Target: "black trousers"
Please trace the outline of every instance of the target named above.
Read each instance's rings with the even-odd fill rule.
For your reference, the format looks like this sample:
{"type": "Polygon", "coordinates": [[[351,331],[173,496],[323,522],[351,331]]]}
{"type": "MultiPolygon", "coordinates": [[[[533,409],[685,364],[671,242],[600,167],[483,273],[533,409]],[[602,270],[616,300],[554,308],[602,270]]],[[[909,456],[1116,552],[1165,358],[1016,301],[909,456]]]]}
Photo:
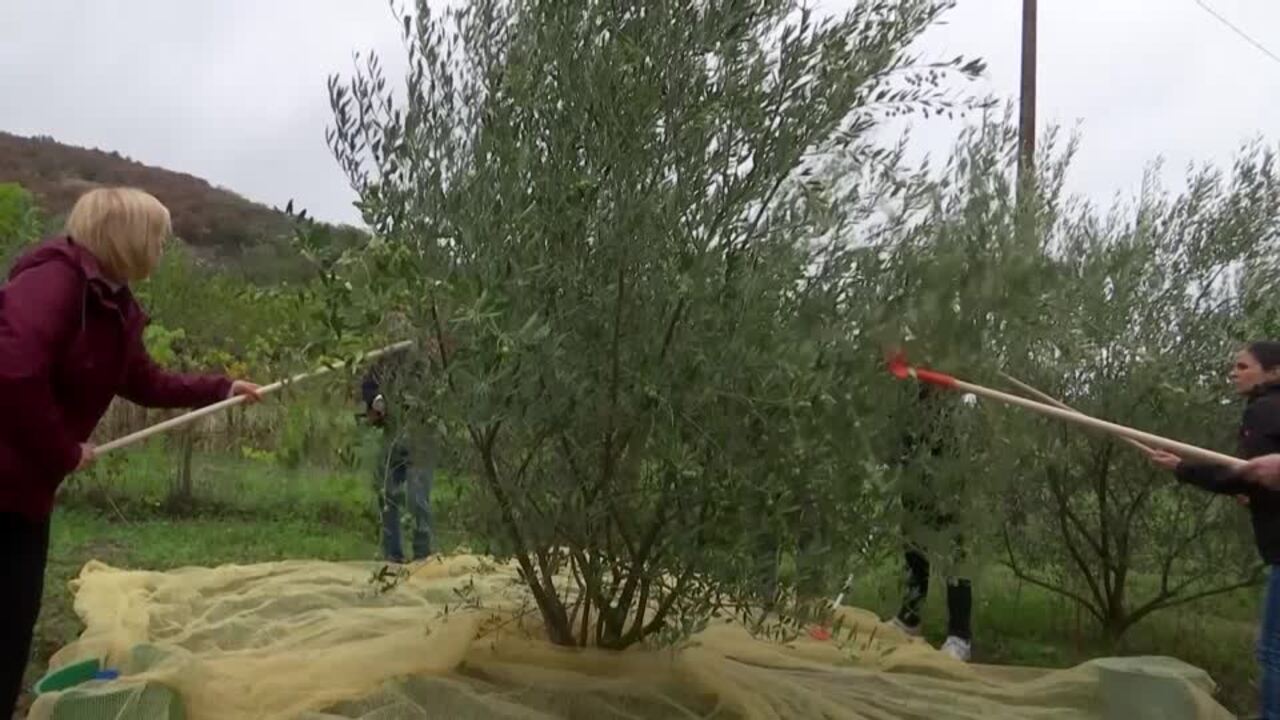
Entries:
{"type": "MultiPolygon", "coordinates": [[[[930,564],[927,556],[915,548],[909,546],[905,553],[907,572],[907,586],[906,593],[898,618],[904,623],[914,627],[921,623],[920,610],[928,594],[930,574],[930,564]]],[[[953,578],[947,581],[948,635],[968,641],[972,639],[971,621],[972,607],[972,589],[969,579],[953,578]]]]}
{"type": "Polygon", "coordinates": [[[22,688],[23,676],[30,657],[34,629],[41,605],[49,540],[49,520],[34,520],[20,514],[0,512],[0,619],[0,718],[13,717],[22,688]]]}

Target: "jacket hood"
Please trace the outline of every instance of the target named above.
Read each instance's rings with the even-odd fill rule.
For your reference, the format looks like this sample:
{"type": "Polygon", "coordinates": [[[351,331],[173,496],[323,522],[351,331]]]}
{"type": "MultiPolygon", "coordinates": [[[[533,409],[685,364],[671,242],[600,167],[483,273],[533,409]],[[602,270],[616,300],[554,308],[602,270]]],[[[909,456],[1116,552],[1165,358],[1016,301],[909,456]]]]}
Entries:
{"type": "Polygon", "coordinates": [[[149,321],[146,315],[136,303],[129,287],[113,281],[105,274],[97,257],[85,247],[76,243],[72,237],[64,235],[54,237],[37,244],[16,260],[8,275],[10,280],[31,269],[52,262],[61,262],[75,268],[86,281],[85,290],[86,302],[91,293],[103,304],[119,312],[128,327],[135,329],[149,321]]]}
{"type": "Polygon", "coordinates": [[[108,287],[120,286],[106,276],[96,256],[86,248],[78,244],[69,236],[57,236],[41,242],[25,253],[15,262],[9,274],[10,279],[31,268],[56,260],[68,262],[79,269],[87,281],[99,281],[108,287]]]}

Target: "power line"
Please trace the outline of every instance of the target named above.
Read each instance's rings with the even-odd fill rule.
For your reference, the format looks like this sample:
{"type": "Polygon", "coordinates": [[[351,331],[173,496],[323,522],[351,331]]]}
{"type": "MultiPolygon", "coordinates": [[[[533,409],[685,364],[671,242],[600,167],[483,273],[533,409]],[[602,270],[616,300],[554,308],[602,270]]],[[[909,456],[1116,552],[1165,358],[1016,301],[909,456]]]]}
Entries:
{"type": "Polygon", "coordinates": [[[1270,50],[1245,32],[1211,7],[1203,0],[1193,0],[1197,5],[1239,36],[1274,61],[1280,64],[1280,56],[1270,50]]]}

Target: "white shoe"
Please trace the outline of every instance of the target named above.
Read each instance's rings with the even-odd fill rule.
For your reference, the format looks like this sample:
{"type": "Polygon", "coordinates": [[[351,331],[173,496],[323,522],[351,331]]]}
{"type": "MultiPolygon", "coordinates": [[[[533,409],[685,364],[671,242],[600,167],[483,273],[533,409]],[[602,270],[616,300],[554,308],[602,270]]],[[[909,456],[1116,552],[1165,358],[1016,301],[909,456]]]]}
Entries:
{"type": "Polygon", "coordinates": [[[920,625],[909,625],[896,616],[888,623],[893,627],[911,637],[918,637],[922,634],[920,625]]]}
{"type": "Polygon", "coordinates": [[[969,662],[971,658],[971,643],[956,636],[949,636],[939,651],[961,662],[969,662]]]}

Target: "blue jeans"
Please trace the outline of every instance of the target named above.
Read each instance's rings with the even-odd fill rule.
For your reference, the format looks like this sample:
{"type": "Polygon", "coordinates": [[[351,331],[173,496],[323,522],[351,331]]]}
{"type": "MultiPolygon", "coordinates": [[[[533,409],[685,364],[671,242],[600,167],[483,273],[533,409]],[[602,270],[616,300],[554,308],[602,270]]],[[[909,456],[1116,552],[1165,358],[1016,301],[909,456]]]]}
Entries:
{"type": "Polygon", "coordinates": [[[1267,720],[1280,720],[1280,565],[1271,565],[1268,576],[1257,653],[1260,669],[1260,688],[1261,692],[1260,705],[1261,717],[1267,720]]]}
{"type": "Polygon", "coordinates": [[[406,505],[413,524],[413,559],[422,560],[432,553],[432,539],[430,497],[434,471],[433,453],[412,453],[401,442],[388,442],[384,446],[377,469],[380,493],[382,529],[382,547],[385,558],[393,562],[403,562],[405,557],[403,552],[401,518],[406,505]]]}

